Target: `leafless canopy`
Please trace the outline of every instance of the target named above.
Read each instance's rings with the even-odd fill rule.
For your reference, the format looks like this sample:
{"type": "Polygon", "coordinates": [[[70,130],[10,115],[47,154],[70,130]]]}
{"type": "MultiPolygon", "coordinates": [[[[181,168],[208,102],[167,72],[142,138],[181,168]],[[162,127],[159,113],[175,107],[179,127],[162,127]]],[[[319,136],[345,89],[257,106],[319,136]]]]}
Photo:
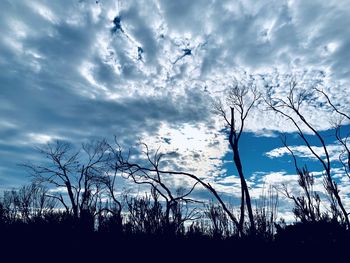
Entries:
{"type": "Polygon", "coordinates": [[[92,213],[96,213],[96,208],[100,198],[100,194],[103,190],[104,176],[108,169],[108,162],[110,157],[108,153],[109,146],[105,140],[89,143],[91,144],[83,144],[80,151],[74,151],[73,147],[68,143],[58,141],[53,144],[49,144],[44,148],[39,149],[42,154],[46,157],[47,163],[42,165],[28,164],[25,165],[31,172],[35,183],[56,188],[49,196],[56,199],[65,207],[68,212],[71,208],[75,217],[79,217],[84,212],[88,210],[92,213]],[[64,189],[64,193],[68,194],[68,201],[70,205],[67,202],[67,198],[62,194],[61,189],[64,189]]]}
{"type": "MultiPolygon", "coordinates": [[[[226,205],[217,192],[210,184],[205,182],[204,180],[193,174],[180,171],[166,170],[160,169],[161,159],[163,155],[159,153],[159,148],[152,157],[147,145],[143,143],[141,143],[145,150],[143,152],[146,157],[147,161],[144,165],[140,165],[139,163],[131,161],[128,153],[125,158],[121,149],[119,148],[117,160],[118,160],[118,169],[124,173],[126,177],[132,179],[135,183],[148,185],[158,193],[166,202],[166,206],[169,211],[179,204],[183,203],[187,204],[193,202],[199,202],[194,199],[188,197],[193,191],[197,185],[200,185],[212,193],[223,209],[234,223],[238,227],[238,222],[232,212],[226,205]],[[194,184],[186,191],[183,190],[174,194],[172,190],[164,183],[163,178],[165,176],[181,176],[190,178],[194,180],[194,184]]],[[[196,215],[195,210],[191,210],[185,217],[186,220],[190,219],[194,215],[196,215]]]]}
{"type": "Polygon", "coordinates": [[[230,110],[230,117],[228,117],[223,104],[220,99],[214,102],[214,111],[223,118],[230,131],[229,136],[229,142],[233,152],[233,160],[240,178],[241,186],[241,197],[240,218],[238,226],[240,233],[243,229],[245,212],[245,206],[247,206],[249,221],[250,219],[250,227],[252,231],[255,231],[255,225],[249,190],[244,176],[242,164],[239,151],[239,142],[245,127],[245,123],[249,113],[254,106],[259,102],[260,95],[253,81],[246,83],[236,83],[227,89],[226,103],[230,110]]]}
{"type": "MultiPolygon", "coordinates": [[[[347,225],[350,226],[348,215],[345,209],[341,198],[339,194],[337,183],[333,180],[331,172],[331,162],[329,152],[325,141],[320,133],[309,120],[307,120],[302,112],[301,105],[312,102],[314,93],[313,89],[298,88],[298,83],[295,78],[292,78],[289,84],[289,90],[288,94],[285,98],[275,97],[269,94],[265,97],[265,101],[269,109],[291,121],[298,131],[300,137],[313,155],[317,159],[324,169],[325,176],[325,180],[324,184],[326,189],[330,196],[330,200],[336,200],[335,204],[339,207],[345,220],[347,225]],[[323,159],[322,154],[317,153],[312,146],[310,140],[305,136],[306,132],[303,130],[301,125],[304,125],[317,139],[323,150],[324,157],[323,159]]],[[[338,208],[333,206],[334,210],[338,208]]],[[[318,91],[322,93],[319,89],[318,91]]]]}

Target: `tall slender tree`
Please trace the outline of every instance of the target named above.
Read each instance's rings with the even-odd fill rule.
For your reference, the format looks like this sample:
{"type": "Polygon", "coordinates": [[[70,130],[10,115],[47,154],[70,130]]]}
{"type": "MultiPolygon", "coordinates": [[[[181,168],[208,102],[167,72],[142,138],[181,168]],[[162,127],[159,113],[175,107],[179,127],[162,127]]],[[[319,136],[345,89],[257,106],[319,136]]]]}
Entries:
{"type": "Polygon", "coordinates": [[[244,225],[245,211],[245,207],[247,208],[250,225],[250,230],[254,232],[255,230],[255,225],[253,212],[249,190],[244,173],[239,147],[240,140],[245,128],[246,121],[249,113],[260,98],[260,94],[257,89],[252,80],[246,83],[238,82],[229,88],[227,94],[226,103],[229,108],[229,117],[227,114],[221,101],[222,100],[217,100],[214,104],[215,111],[223,118],[229,128],[229,142],[233,155],[233,160],[239,176],[241,185],[241,202],[240,211],[239,228],[242,233],[244,225]]]}
{"type": "Polygon", "coordinates": [[[350,227],[349,215],[346,210],[339,192],[337,182],[333,180],[331,168],[331,160],[328,148],[324,139],[320,132],[315,127],[305,116],[302,112],[302,106],[312,99],[314,90],[310,88],[305,88],[298,86],[298,82],[294,76],[292,76],[289,83],[289,90],[287,96],[283,98],[274,96],[270,93],[267,94],[265,100],[270,110],[271,110],[291,121],[298,131],[299,136],[312,154],[319,162],[323,168],[325,177],[324,181],[324,185],[332,200],[334,199],[336,206],[332,206],[332,209],[337,209],[339,208],[347,226],[350,227]],[[307,137],[304,129],[306,129],[314,135],[322,149],[322,154],[315,151],[310,141],[307,137]],[[323,154],[325,158],[322,157],[323,154]]]}

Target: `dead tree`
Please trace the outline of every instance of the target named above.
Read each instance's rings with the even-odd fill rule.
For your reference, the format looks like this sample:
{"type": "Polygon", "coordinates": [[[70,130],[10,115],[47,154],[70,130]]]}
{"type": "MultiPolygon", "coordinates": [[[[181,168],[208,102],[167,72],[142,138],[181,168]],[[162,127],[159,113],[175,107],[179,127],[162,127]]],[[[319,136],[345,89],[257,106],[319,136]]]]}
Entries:
{"type": "Polygon", "coordinates": [[[298,84],[296,80],[292,79],[289,84],[289,92],[285,98],[274,97],[270,94],[267,94],[265,101],[267,104],[269,109],[291,121],[298,131],[298,136],[302,139],[309,150],[322,166],[325,174],[325,180],[324,184],[327,191],[331,198],[335,200],[337,205],[340,209],[345,221],[346,225],[350,227],[349,217],[347,211],[346,211],[339,193],[337,183],[333,180],[331,172],[331,163],[329,153],[324,139],[316,129],[304,116],[301,111],[301,106],[312,96],[312,91],[304,89],[298,91],[298,84]],[[316,153],[302,128],[302,123],[316,137],[322,148],[325,159],[322,158],[320,154],[316,153]]]}
{"type": "Polygon", "coordinates": [[[27,164],[25,165],[30,171],[33,177],[33,181],[39,185],[45,186],[51,189],[51,194],[47,195],[58,200],[69,213],[71,212],[75,218],[81,218],[90,215],[94,216],[96,212],[99,197],[104,188],[101,179],[102,175],[106,173],[108,169],[108,165],[109,156],[107,152],[108,148],[107,142],[103,140],[101,141],[92,142],[89,144],[83,144],[80,151],[74,151],[71,145],[68,143],[58,141],[53,144],[49,144],[44,148],[39,149],[40,153],[46,157],[46,163],[41,165],[33,164],[27,164]],[[64,193],[60,193],[61,189],[64,189],[64,193]]]}
{"type": "Polygon", "coordinates": [[[4,191],[2,200],[1,204],[3,211],[3,216],[6,222],[13,222],[16,220],[20,220],[24,222],[29,222],[34,219],[39,218],[47,214],[52,212],[56,205],[56,200],[52,198],[47,196],[48,190],[42,187],[32,183],[32,184],[27,185],[20,187],[22,188],[9,190],[4,191]]]}
{"type": "Polygon", "coordinates": [[[186,204],[187,197],[194,189],[197,184],[200,185],[209,191],[215,198],[228,216],[239,230],[239,223],[234,215],[227,206],[218,193],[211,185],[210,183],[206,183],[204,180],[193,174],[185,172],[168,170],[163,170],[160,168],[161,160],[161,155],[157,154],[152,159],[148,153],[148,164],[141,165],[140,163],[130,161],[130,151],[125,157],[120,147],[119,148],[117,157],[118,163],[118,169],[126,174],[130,178],[135,182],[139,184],[145,184],[150,186],[155,189],[156,192],[166,200],[167,200],[170,208],[174,202],[185,201],[186,204]],[[162,182],[162,177],[167,175],[188,177],[192,179],[196,182],[189,191],[180,195],[175,197],[167,186],[162,182]]]}
{"type": "Polygon", "coordinates": [[[339,155],[339,160],[342,165],[347,176],[350,178],[350,148],[349,144],[350,134],[343,136],[341,132],[342,128],[342,123],[344,119],[348,121],[350,121],[350,115],[338,109],[338,107],[334,104],[326,93],[321,89],[317,87],[313,89],[322,95],[326,98],[327,102],[331,107],[333,110],[339,114],[340,118],[339,120],[334,122],[335,134],[336,138],[343,148],[343,150],[339,155]]]}
{"type": "Polygon", "coordinates": [[[181,225],[182,226],[185,221],[194,219],[197,213],[195,208],[190,210],[187,209],[187,213],[183,214],[183,204],[187,205],[190,203],[196,203],[199,202],[189,197],[197,185],[198,181],[194,183],[188,191],[176,191],[176,194],[166,183],[163,178],[167,173],[160,171],[159,167],[163,154],[159,153],[159,147],[152,157],[148,147],[145,143],[141,143],[144,149],[143,153],[147,160],[147,163],[150,168],[143,167],[139,165],[129,162],[129,158],[124,158],[119,146],[119,153],[117,156],[117,163],[114,169],[118,169],[123,175],[125,177],[132,180],[135,184],[142,185],[147,185],[151,187],[151,191],[155,194],[151,196],[161,196],[165,202],[165,222],[167,230],[168,229],[174,228],[175,233],[181,225]]]}
{"type": "Polygon", "coordinates": [[[298,181],[299,186],[303,189],[304,195],[300,196],[296,196],[292,194],[288,191],[287,185],[283,185],[283,194],[288,198],[293,201],[295,206],[293,210],[294,214],[298,218],[303,222],[316,222],[320,220],[324,217],[320,210],[320,204],[321,200],[319,194],[314,191],[314,178],[312,174],[308,170],[306,166],[300,168],[298,164],[297,159],[294,153],[287,143],[287,139],[286,135],[282,135],[281,140],[283,144],[292,156],[295,169],[299,178],[298,181]]]}
{"type": "Polygon", "coordinates": [[[350,180],[350,146],[349,144],[350,134],[344,137],[341,134],[341,127],[342,127],[340,123],[337,123],[335,126],[335,131],[336,137],[339,143],[342,145],[343,149],[339,155],[339,161],[342,165],[345,173],[350,180]]]}
{"type": "Polygon", "coordinates": [[[313,89],[323,95],[326,99],[328,103],[333,109],[334,110],[341,116],[346,119],[350,120],[350,115],[338,109],[338,107],[334,105],[334,102],[333,104],[329,97],[324,90],[316,87],[313,88],[313,89]]]}
{"type": "Polygon", "coordinates": [[[12,194],[14,194],[14,200],[18,207],[21,217],[21,219],[28,222],[32,219],[39,217],[47,213],[52,212],[56,204],[56,200],[48,196],[48,190],[41,186],[31,183],[31,184],[23,186],[17,191],[12,191],[12,194]]]}
{"type": "Polygon", "coordinates": [[[214,103],[215,111],[223,118],[230,130],[229,137],[229,141],[233,154],[233,160],[239,176],[241,185],[241,201],[240,212],[239,229],[241,233],[243,231],[245,212],[245,207],[247,207],[248,214],[250,225],[250,229],[253,233],[255,231],[255,227],[253,211],[248,186],[244,175],[242,162],[240,157],[239,144],[241,137],[245,127],[245,123],[249,113],[259,99],[260,95],[257,90],[254,84],[237,83],[237,84],[229,88],[226,100],[230,110],[230,117],[228,117],[222,102],[219,100],[214,103]]]}
{"type": "MultiPolygon", "coordinates": [[[[99,215],[103,214],[101,213],[108,214],[112,214],[112,216],[121,226],[122,220],[122,205],[121,201],[119,201],[116,195],[116,188],[117,180],[120,175],[119,174],[118,164],[116,164],[115,160],[116,159],[112,157],[109,164],[110,168],[110,173],[106,173],[105,175],[100,178],[100,182],[105,186],[106,197],[108,198],[108,201],[103,203],[105,204],[99,208],[99,215]]],[[[111,152],[114,157],[114,150],[111,146],[110,148],[111,152]]],[[[101,199],[101,203],[102,205],[102,201],[101,199]]]]}

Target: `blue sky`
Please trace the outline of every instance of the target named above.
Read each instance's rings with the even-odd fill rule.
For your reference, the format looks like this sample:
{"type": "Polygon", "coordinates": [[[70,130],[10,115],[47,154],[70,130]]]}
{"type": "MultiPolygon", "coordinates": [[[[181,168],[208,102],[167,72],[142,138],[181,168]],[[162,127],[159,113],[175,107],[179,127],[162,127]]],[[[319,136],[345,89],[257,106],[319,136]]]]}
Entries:
{"type": "MultiPolygon", "coordinates": [[[[284,170],[289,174],[295,173],[295,167],[292,158],[289,154],[285,154],[279,157],[272,158],[265,154],[275,149],[283,147],[280,137],[265,137],[257,136],[252,133],[247,133],[243,135],[240,146],[243,163],[247,176],[252,175],[257,172],[267,171],[276,172],[284,170]]],[[[312,171],[322,171],[321,164],[316,159],[305,156],[299,155],[298,160],[300,166],[306,165],[312,171]]],[[[328,145],[337,144],[334,135],[335,131],[333,128],[325,131],[321,131],[320,133],[323,137],[328,145]]],[[[289,146],[294,146],[305,145],[297,133],[286,134],[287,140],[289,146]]],[[[306,135],[306,138],[314,145],[320,145],[315,136],[310,135],[306,135]]],[[[350,126],[348,125],[343,127],[344,134],[349,134],[350,126]]],[[[232,160],[232,155],[229,151],[225,157],[225,160],[232,160]]],[[[341,166],[340,162],[335,161],[332,163],[335,168],[341,166]]],[[[233,164],[231,163],[224,165],[229,167],[233,164]]]]}
{"type": "MultiPolygon", "coordinates": [[[[288,92],[288,75],[297,76],[300,89],[309,90],[313,87],[321,87],[340,110],[349,113],[350,93],[350,48],[350,1],[326,0],[257,1],[249,0],[219,1],[209,0],[191,1],[181,0],[177,1],[71,0],[54,1],[44,0],[3,0],[0,4],[0,142],[0,188],[5,189],[29,182],[28,174],[18,164],[26,162],[41,162],[42,158],[33,148],[58,140],[67,140],[77,145],[95,138],[113,139],[114,134],[125,148],[134,146],[139,139],[156,149],[159,145],[164,153],[179,153],[179,158],[169,158],[171,165],[195,173],[209,181],[214,181],[223,194],[234,195],[237,188],[235,171],[227,161],[231,159],[227,137],[223,132],[224,122],[212,112],[212,98],[219,98],[225,102],[226,91],[237,81],[253,75],[261,93],[267,92],[263,83],[273,84],[272,92],[277,97],[285,97],[288,92]]],[[[268,111],[263,103],[251,111],[240,147],[245,170],[257,197],[263,179],[271,183],[285,181],[295,185],[295,172],[288,155],[284,155],[278,135],[283,131],[289,134],[289,142],[313,171],[319,174],[320,170],[303,146],[292,123],[268,111]]],[[[331,122],[339,117],[319,93],[301,107],[305,117],[319,130],[323,132],[335,155],[339,152],[332,136],[331,122]]],[[[187,183],[179,180],[172,182],[177,186],[187,183]]],[[[345,180],[343,193],[350,192],[345,180]]],[[[345,121],[344,135],[349,129],[349,123],[345,121]]]]}

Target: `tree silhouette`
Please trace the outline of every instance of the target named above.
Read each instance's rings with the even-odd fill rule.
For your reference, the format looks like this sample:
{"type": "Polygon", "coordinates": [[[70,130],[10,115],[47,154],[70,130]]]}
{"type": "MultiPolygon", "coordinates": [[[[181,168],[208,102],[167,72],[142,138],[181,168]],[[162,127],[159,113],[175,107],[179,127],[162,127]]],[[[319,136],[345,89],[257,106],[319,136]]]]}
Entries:
{"type": "Polygon", "coordinates": [[[331,198],[331,204],[335,214],[339,214],[336,210],[340,208],[342,214],[348,227],[350,227],[350,223],[348,214],[340,197],[337,183],[333,180],[331,170],[331,163],[328,149],[324,139],[316,129],[304,116],[301,111],[302,104],[307,102],[312,96],[312,90],[298,89],[298,84],[294,76],[289,83],[289,91],[286,98],[273,97],[273,95],[268,93],[265,99],[269,109],[283,116],[292,122],[297,129],[299,137],[302,139],[309,150],[320,163],[324,169],[325,175],[324,185],[331,198]],[[323,153],[326,158],[324,159],[313,149],[309,139],[305,135],[300,122],[306,126],[315,136],[323,149],[323,153]]]}
{"type": "Polygon", "coordinates": [[[136,162],[130,161],[130,155],[128,154],[124,157],[123,153],[120,147],[117,156],[118,169],[124,172],[136,182],[139,184],[145,184],[149,185],[157,192],[166,200],[170,201],[171,205],[174,201],[179,202],[177,201],[193,202],[193,199],[188,199],[187,196],[193,191],[195,186],[198,184],[205,188],[213,195],[220,205],[225,212],[234,223],[237,228],[239,227],[239,223],[236,218],[232,212],[227,206],[218,193],[211,185],[210,183],[206,183],[204,180],[193,174],[187,172],[167,170],[163,170],[160,168],[162,155],[158,155],[158,153],[154,156],[154,160],[150,159],[149,152],[146,151],[146,155],[148,160],[151,164],[151,166],[145,164],[145,165],[136,162]],[[167,186],[162,183],[161,176],[165,176],[163,175],[180,176],[188,177],[192,179],[196,182],[188,192],[180,195],[175,198],[172,196],[171,192],[167,186]],[[166,193],[165,195],[160,189],[161,187],[166,193]],[[151,173],[152,175],[148,174],[151,173]]]}
{"type": "Polygon", "coordinates": [[[83,144],[80,151],[74,151],[72,146],[68,143],[58,141],[54,144],[48,144],[46,148],[40,149],[40,151],[46,158],[47,162],[41,165],[29,164],[25,165],[30,171],[36,184],[56,188],[59,192],[56,194],[46,194],[49,196],[58,200],[68,213],[72,212],[74,218],[85,220],[93,228],[93,218],[98,212],[98,204],[105,187],[106,183],[104,175],[109,171],[109,155],[107,151],[110,147],[105,140],[90,143],[88,144],[83,144]],[[60,189],[64,189],[65,193],[60,193],[60,189]]]}
{"type": "Polygon", "coordinates": [[[176,232],[177,229],[182,226],[185,221],[192,220],[196,217],[196,208],[192,209],[185,215],[182,214],[182,208],[184,204],[186,206],[190,203],[196,203],[197,201],[189,197],[199,182],[198,181],[193,184],[188,191],[176,191],[176,194],[164,181],[162,177],[168,173],[161,172],[159,167],[163,154],[159,154],[159,147],[152,157],[149,148],[145,143],[141,143],[141,145],[144,149],[143,153],[146,157],[147,161],[151,168],[140,167],[140,165],[131,163],[128,159],[123,158],[122,152],[120,150],[117,155],[117,163],[115,168],[125,174],[126,178],[131,179],[135,184],[142,185],[147,185],[151,187],[152,195],[154,198],[155,204],[158,199],[158,196],[162,197],[165,202],[165,229],[172,229],[176,232]]]}
{"type": "MultiPolygon", "coordinates": [[[[284,134],[281,138],[283,144],[292,156],[294,164],[298,177],[299,177],[298,182],[299,186],[303,189],[304,195],[296,197],[288,191],[287,185],[283,184],[283,187],[285,196],[293,201],[295,205],[293,211],[296,217],[300,219],[303,222],[315,222],[326,218],[326,215],[321,213],[320,208],[320,204],[321,200],[319,194],[314,191],[314,178],[312,174],[308,170],[307,166],[300,168],[298,165],[297,159],[294,153],[291,149],[287,144],[287,138],[284,134]]],[[[335,214],[334,216],[336,217],[339,215],[335,214]]]]}
{"type": "Polygon", "coordinates": [[[257,90],[257,89],[251,81],[247,83],[239,82],[230,87],[229,87],[226,100],[230,110],[230,117],[228,117],[224,108],[223,103],[219,100],[213,104],[216,112],[221,116],[222,116],[230,130],[229,137],[229,141],[233,154],[233,160],[239,176],[241,185],[241,202],[240,211],[239,230],[242,234],[244,224],[245,210],[245,205],[247,208],[250,225],[250,229],[253,233],[255,230],[255,225],[252,206],[249,191],[244,174],[239,148],[239,143],[245,127],[245,123],[249,113],[259,99],[260,95],[257,90]]]}
{"type": "MultiPolygon", "coordinates": [[[[282,186],[282,193],[293,202],[293,210],[297,222],[277,221],[278,195],[272,186],[257,199],[254,211],[241,159],[239,144],[245,130],[249,113],[259,102],[260,96],[251,79],[228,88],[226,102],[228,112],[219,100],[214,107],[225,122],[229,131],[229,142],[241,184],[240,208],[236,211],[225,203],[217,189],[203,178],[191,173],[164,167],[173,167],[165,159],[159,148],[154,151],[145,143],[138,144],[142,150],[131,156],[131,150],[124,152],[115,138],[114,144],[109,144],[106,140],[92,141],[75,150],[72,144],[60,141],[48,145],[39,150],[46,159],[39,164],[25,164],[32,174],[32,184],[3,192],[0,198],[0,233],[6,245],[2,251],[18,251],[19,247],[23,255],[28,255],[39,248],[41,253],[52,253],[52,248],[62,249],[64,256],[75,255],[76,260],[92,260],[92,255],[88,251],[103,251],[107,253],[96,253],[98,260],[109,259],[115,255],[109,252],[118,247],[119,254],[134,255],[137,259],[157,261],[164,258],[161,253],[179,261],[186,255],[186,261],[191,254],[195,260],[220,260],[235,254],[238,258],[258,255],[262,259],[267,255],[290,252],[291,246],[298,251],[298,255],[319,249],[329,252],[331,256],[345,250],[350,238],[350,231],[346,213],[337,185],[332,176],[330,155],[323,137],[303,115],[301,105],[313,99],[312,92],[317,92],[326,98],[329,105],[343,119],[349,119],[348,115],[340,110],[322,90],[297,90],[297,84],[292,81],[288,96],[279,99],[270,94],[264,99],[270,110],[283,116],[293,123],[299,132],[299,136],[324,169],[324,185],[330,201],[331,212],[322,210],[322,199],[316,190],[314,176],[306,167],[298,164],[297,155],[287,143],[287,138],[282,136],[282,143],[291,155],[298,178],[298,183],[302,190],[300,194],[291,193],[286,184],[282,186]],[[120,194],[120,181],[126,179],[134,186],[144,185],[145,194],[129,194],[126,189],[120,194]],[[305,128],[312,132],[324,151],[320,154],[315,151],[305,132],[305,128]],[[177,189],[172,182],[176,177],[189,179],[190,183],[177,189]],[[195,198],[207,190],[215,198],[206,202],[203,197],[195,198]],[[211,255],[205,251],[215,251],[211,255]]],[[[345,172],[349,177],[349,153],[348,136],[343,137],[342,122],[338,121],[335,127],[335,137],[342,148],[339,157],[345,172]]]]}
{"type": "Polygon", "coordinates": [[[323,95],[326,99],[328,103],[334,111],[338,113],[340,117],[340,119],[336,121],[334,121],[335,134],[336,138],[341,145],[343,146],[343,150],[339,155],[339,160],[343,166],[344,170],[344,171],[349,178],[350,178],[350,146],[348,145],[349,137],[350,139],[350,134],[345,135],[347,136],[342,136],[341,132],[342,128],[342,123],[344,119],[348,121],[350,121],[350,115],[338,109],[338,107],[332,103],[332,102],[327,94],[320,88],[315,87],[314,90],[323,95]]]}

